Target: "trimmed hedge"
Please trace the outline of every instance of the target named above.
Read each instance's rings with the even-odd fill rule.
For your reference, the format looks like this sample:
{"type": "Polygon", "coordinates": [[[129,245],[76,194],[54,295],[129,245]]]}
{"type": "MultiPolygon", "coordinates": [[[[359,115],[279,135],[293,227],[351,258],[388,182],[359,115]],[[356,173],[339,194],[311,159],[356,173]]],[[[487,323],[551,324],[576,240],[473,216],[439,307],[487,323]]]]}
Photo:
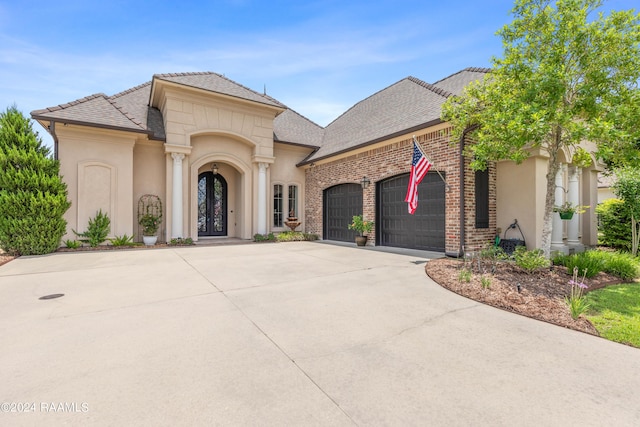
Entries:
{"type": "Polygon", "coordinates": [[[623,201],[619,199],[607,199],[596,207],[596,213],[598,214],[599,222],[598,230],[600,234],[599,239],[600,244],[617,249],[628,251],[631,249],[631,216],[623,201]]]}

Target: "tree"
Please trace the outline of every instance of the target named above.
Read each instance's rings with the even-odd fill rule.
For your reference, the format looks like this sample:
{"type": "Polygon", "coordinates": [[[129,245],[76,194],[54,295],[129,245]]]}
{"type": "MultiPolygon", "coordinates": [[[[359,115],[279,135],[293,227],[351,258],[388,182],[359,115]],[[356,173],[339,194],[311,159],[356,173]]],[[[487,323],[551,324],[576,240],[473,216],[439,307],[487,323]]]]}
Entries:
{"type": "Polygon", "coordinates": [[[588,140],[598,144],[600,155],[622,156],[629,146],[640,139],[640,127],[636,125],[640,110],[640,94],[637,87],[640,76],[640,16],[631,11],[614,12],[592,19],[592,15],[603,3],[599,0],[516,0],[513,10],[514,21],[497,32],[503,39],[504,58],[492,58],[493,70],[484,81],[470,84],[461,96],[449,98],[443,107],[442,118],[453,125],[452,140],[457,140],[467,131],[475,144],[467,144],[467,155],[473,156],[472,169],[485,169],[488,162],[507,159],[519,163],[528,158],[533,150],[539,149],[549,155],[541,248],[548,257],[550,250],[556,174],[560,167],[558,156],[561,150],[575,152],[581,141],[588,140]]]}
{"type": "Polygon", "coordinates": [[[631,252],[633,256],[637,256],[640,242],[640,168],[635,168],[627,167],[616,170],[616,174],[617,180],[613,187],[616,195],[624,201],[624,204],[630,214],[631,220],[631,252]]]}
{"type": "Polygon", "coordinates": [[[12,254],[23,255],[42,254],[52,252],[58,247],[66,229],[66,222],[62,217],[71,204],[67,199],[67,188],[59,176],[59,162],[50,157],[49,149],[43,145],[42,140],[32,128],[32,123],[13,105],[0,114],[0,248],[12,254]]]}

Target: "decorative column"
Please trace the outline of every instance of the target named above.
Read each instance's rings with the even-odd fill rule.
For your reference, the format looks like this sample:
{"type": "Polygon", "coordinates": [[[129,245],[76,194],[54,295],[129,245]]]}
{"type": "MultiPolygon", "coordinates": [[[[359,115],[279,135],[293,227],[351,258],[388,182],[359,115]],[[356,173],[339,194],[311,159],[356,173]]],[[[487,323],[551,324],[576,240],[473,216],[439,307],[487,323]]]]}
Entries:
{"type": "MultiPolygon", "coordinates": [[[[579,235],[580,215],[574,214],[571,220],[567,221],[567,243],[571,249],[577,252],[581,252],[585,249],[580,242],[579,235]]],[[[567,195],[567,201],[574,206],[578,206],[580,203],[579,188],[579,181],[580,169],[574,166],[569,169],[567,195]]]]}
{"type": "MultiPolygon", "coordinates": [[[[558,213],[554,212],[552,215],[552,224],[551,247],[551,252],[558,251],[567,254],[568,252],[568,247],[563,242],[563,220],[561,220],[558,213]]],[[[554,206],[561,206],[564,202],[564,173],[566,169],[566,165],[562,164],[558,170],[555,179],[555,199],[554,206]]]]}
{"type": "Polygon", "coordinates": [[[183,237],[183,183],[182,162],[186,154],[173,152],[171,156],[173,160],[172,211],[172,217],[171,238],[179,238],[183,237]]]}
{"type": "Polygon", "coordinates": [[[266,171],[268,167],[268,163],[261,162],[257,164],[259,169],[258,178],[258,228],[257,232],[260,234],[266,234],[267,230],[267,186],[266,171]]]}

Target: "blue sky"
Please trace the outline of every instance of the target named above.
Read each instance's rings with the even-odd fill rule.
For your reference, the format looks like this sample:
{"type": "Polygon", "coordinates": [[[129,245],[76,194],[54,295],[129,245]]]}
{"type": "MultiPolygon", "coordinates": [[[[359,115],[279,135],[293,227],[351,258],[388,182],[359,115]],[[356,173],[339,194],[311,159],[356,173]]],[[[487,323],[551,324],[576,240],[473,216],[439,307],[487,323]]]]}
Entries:
{"type": "MultiPolygon", "coordinates": [[[[200,71],[216,71],[260,93],[265,86],[268,94],[319,124],[324,126],[357,102],[409,75],[431,83],[469,66],[490,67],[490,57],[502,55],[501,41],[494,33],[513,19],[509,13],[513,3],[508,0],[482,0],[414,1],[410,0],[302,1],[229,0],[217,1],[128,1],[114,0],[91,2],[85,0],[31,1],[23,2],[0,0],[0,109],[14,104],[26,114],[33,110],[60,104],[99,92],[111,95],[148,81],[157,73],[200,71]]],[[[603,10],[637,8],[637,0],[609,0],[603,10]]],[[[36,125],[47,145],[51,141],[45,131],[36,125]]]]}

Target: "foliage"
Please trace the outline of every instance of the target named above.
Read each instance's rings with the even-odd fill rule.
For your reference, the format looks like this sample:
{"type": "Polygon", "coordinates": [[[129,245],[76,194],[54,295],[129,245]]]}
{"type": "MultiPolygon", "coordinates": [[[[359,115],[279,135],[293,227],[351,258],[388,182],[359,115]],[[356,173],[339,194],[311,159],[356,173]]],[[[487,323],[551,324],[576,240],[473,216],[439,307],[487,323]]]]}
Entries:
{"type": "Polygon", "coordinates": [[[596,328],[601,336],[610,340],[634,346],[640,348],[640,284],[632,283],[607,287],[589,292],[586,296],[590,309],[587,316],[596,328]]]}
{"type": "Polygon", "coordinates": [[[110,230],[110,220],[107,214],[103,213],[101,209],[100,209],[94,218],[89,219],[87,230],[83,233],[79,233],[74,230],[73,231],[77,236],[81,238],[80,240],[84,242],[88,242],[91,247],[96,247],[102,243],[105,242],[110,230]]]}
{"type": "Polygon", "coordinates": [[[589,308],[589,304],[586,301],[583,292],[588,286],[584,284],[586,270],[583,274],[582,278],[578,282],[578,268],[574,266],[573,273],[573,278],[568,282],[571,286],[571,292],[569,296],[565,297],[565,302],[569,308],[572,318],[576,320],[589,308]]]}
{"type": "Polygon", "coordinates": [[[150,194],[146,194],[141,196],[138,202],[138,222],[143,228],[142,236],[155,236],[162,221],[163,213],[162,204],[161,200],[158,196],[150,194]]]}
{"type": "Polygon", "coordinates": [[[482,276],[481,279],[481,284],[483,289],[489,289],[491,285],[491,278],[487,276],[482,276]]]}
{"type": "Polygon", "coordinates": [[[50,253],[57,249],[66,230],[66,223],[63,216],[71,204],[67,199],[67,188],[59,176],[59,162],[51,158],[49,150],[38,135],[32,128],[32,122],[26,118],[13,106],[0,114],[0,247],[11,255],[29,255],[50,253]]]}
{"type": "Polygon", "coordinates": [[[581,253],[570,255],[559,255],[553,258],[554,264],[567,267],[567,273],[572,273],[575,268],[584,273],[587,278],[593,277],[602,271],[616,276],[626,280],[634,279],[640,276],[640,262],[630,254],[617,252],[612,252],[596,250],[591,250],[581,253]]]}
{"type": "Polygon", "coordinates": [[[563,204],[559,206],[554,206],[553,211],[563,214],[567,213],[576,214],[582,214],[591,206],[574,205],[568,201],[563,204]]]}
{"type": "Polygon", "coordinates": [[[174,246],[187,246],[194,245],[193,239],[189,237],[187,238],[172,238],[170,241],[169,245],[174,246]]]}
{"type": "Polygon", "coordinates": [[[596,207],[596,211],[598,218],[599,243],[616,249],[631,250],[631,235],[629,231],[631,220],[630,213],[623,200],[617,199],[607,199],[596,207]]]}
{"type": "Polygon", "coordinates": [[[615,194],[624,201],[625,206],[629,211],[631,219],[631,252],[633,256],[637,256],[640,243],[640,167],[636,168],[627,167],[616,170],[616,181],[613,187],[615,194]]]}
{"type": "Polygon", "coordinates": [[[77,240],[71,240],[67,239],[64,243],[66,247],[66,248],[73,249],[77,249],[82,246],[82,242],[77,240]]]}
{"type": "Polygon", "coordinates": [[[472,274],[471,270],[467,269],[468,268],[464,268],[459,271],[458,278],[459,282],[464,282],[469,283],[471,280],[472,274]]]}
{"type": "Polygon", "coordinates": [[[155,236],[158,230],[159,226],[161,222],[161,216],[156,215],[149,213],[141,215],[139,219],[139,223],[143,228],[143,236],[155,236]]]}
{"type": "Polygon", "coordinates": [[[294,231],[284,231],[286,232],[279,233],[276,238],[279,242],[303,241],[312,241],[317,240],[318,236],[316,234],[306,233],[294,231]]]}
{"type": "Polygon", "coordinates": [[[133,240],[133,236],[129,236],[125,234],[121,236],[116,236],[110,240],[113,246],[133,246],[134,244],[133,240]]]}
{"type": "Polygon", "coordinates": [[[361,236],[365,233],[370,233],[373,227],[373,222],[364,220],[362,215],[356,215],[352,217],[352,222],[348,225],[348,229],[358,232],[361,236]]]}
{"type": "Polygon", "coordinates": [[[513,254],[516,264],[530,274],[541,268],[549,267],[550,263],[549,259],[546,258],[542,250],[538,249],[528,251],[525,246],[518,246],[513,254]]]}
{"type": "Polygon", "coordinates": [[[254,235],[254,241],[257,242],[275,242],[276,238],[274,234],[270,233],[267,235],[257,233],[257,234],[254,235]]]}
{"type": "Polygon", "coordinates": [[[449,97],[442,110],[442,119],[452,124],[451,141],[458,141],[467,132],[475,143],[466,145],[466,154],[472,158],[471,167],[484,170],[489,162],[506,159],[520,163],[538,149],[549,155],[542,239],[542,249],[547,257],[550,253],[551,235],[556,173],[559,169],[559,154],[563,151],[573,151],[583,141],[588,140],[597,144],[599,156],[612,158],[640,140],[640,127],[636,125],[640,112],[640,92],[637,82],[640,77],[640,18],[632,11],[615,12],[592,19],[591,14],[601,6],[601,0],[516,0],[513,10],[514,21],[497,32],[503,39],[504,58],[493,58],[493,71],[485,80],[468,85],[461,97],[449,97]]]}

